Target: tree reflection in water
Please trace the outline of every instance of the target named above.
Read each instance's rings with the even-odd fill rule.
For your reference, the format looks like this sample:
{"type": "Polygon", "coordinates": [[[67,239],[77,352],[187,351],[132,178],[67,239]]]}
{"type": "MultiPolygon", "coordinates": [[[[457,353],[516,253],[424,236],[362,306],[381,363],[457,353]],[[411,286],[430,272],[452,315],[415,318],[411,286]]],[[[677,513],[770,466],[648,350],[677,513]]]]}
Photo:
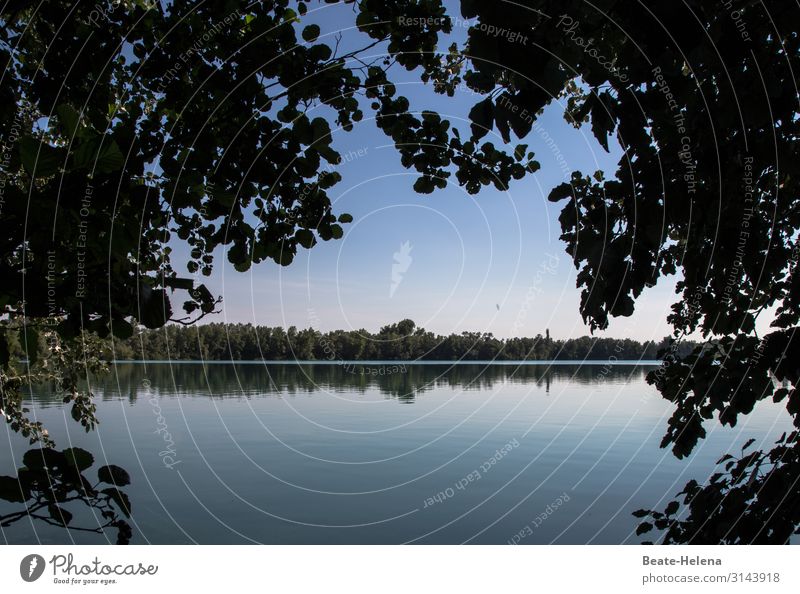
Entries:
{"type": "Polygon", "coordinates": [[[97,471],[97,482],[93,485],[84,474],[94,463],[94,455],[80,448],[70,448],[60,451],[49,448],[27,450],[23,457],[23,467],[18,470],[17,477],[0,476],[0,499],[24,505],[24,509],[0,516],[0,527],[7,527],[26,518],[65,528],[70,531],[92,532],[103,535],[107,531],[116,530],[116,544],[129,544],[133,530],[126,519],[130,518],[131,504],[127,494],[119,488],[130,484],[130,477],[124,469],[114,465],[101,466],[97,471]]]}

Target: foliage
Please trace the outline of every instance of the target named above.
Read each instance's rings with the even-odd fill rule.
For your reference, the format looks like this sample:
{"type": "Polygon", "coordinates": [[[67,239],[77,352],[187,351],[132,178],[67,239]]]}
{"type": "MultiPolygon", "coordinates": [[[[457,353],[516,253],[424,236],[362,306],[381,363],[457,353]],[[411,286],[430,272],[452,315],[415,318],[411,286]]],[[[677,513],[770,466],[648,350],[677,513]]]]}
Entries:
{"type": "MultiPolygon", "coordinates": [[[[437,144],[448,136],[449,124],[434,113],[413,114],[386,74],[392,65],[428,71],[437,68],[436,44],[440,33],[452,29],[448,21],[436,18],[429,27],[398,26],[398,16],[443,16],[444,9],[438,0],[366,1],[357,5],[356,23],[365,36],[364,47],[344,54],[330,35],[323,40],[304,3],[279,0],[252,3],[175,1],[165,4],[130,0],[105,6],[51,2],[41,7],[10,1],[0,10],[0,51],[4,72],[0,121],[5,153],[2,276],[16,279],[24,268],[24,282],[3,284],[0,303],[7,314],[59,318],[58,333],[67,338],[86,330],[127,339],[137,322],[154,329],[173,319],[187,323],[213,311],[218,299],[198,280],[211,273],[217,247],[240,272],[264,260],[289,265],[298,248],[341,237],[349,215],[334,216],[328,192],[342,177],[330,168],[342,160],[332,144],[334,131],[348,131],[372,109],[378,126],[394,139],[406,167],[414,166],[423,176],[415,188],[424,192],[443,181],[433,179],[452,161],[437,144]],[[185,273],[172,262],[172,249],[179,242],[190,251],[185,273]],[[387,57],[367,62],[358,57],[379,44],[387,46],[387,57]],[[31,204],[42,217],[39,234],[29,224],[31,204]],[[180,315],[172,302],[176,291],[184,299],[180,315]]],[[[492,163],[493,153],[485,146],[481,151],[492,163]]]]}
{"type": "Polygon", "coordinates": [[[751,439],[744,446],[739,456],[725,454],[717,463],[723,466],[723,471],[713,474],[707,483],[702,486],[692,479],[679,494],[682,499],[669,503],[664,511],[639,510],[633,514],[642,518],[647,517],[653,521],[640,524],[637,534],[649,532],[653,527],[663,531],[663,543],[668,544],[769,544],[789,542],[800,519],[796,496],[794,490],[800,478],[797,441],[799,432],[793,431],[788,435],[784,433],[770,452],[755,451],[744,454],[755,440],[751,439]]]}
{"type": "MultiPolygon", "coordinates": [[[[563,238],[578,270],[582,315],[593,328],[605,328],[611,316],[629,316],[642,292],[665,276],[679,274],[677,300],[668,319],[677,338],[698,331],[709,343],[682,357],[666,349],[671,364],[650,374],[649,379],[676,407],[663,442],[679,457],[687,456],[705,432],[704,423],[711,418],[731,426],[763,399],[784,400],[796,426],[800,427],[796,331],[800,317],[800,292],[796,273],[798,248],[798,133],[796,72],[799,66],[798,5],[776,2],[735,2],[729,10],[714,2],[664,3],[624,3],[611,0],[589,7],[579,2],[523,2],[510,9],[495,3],[462,2],[463,15],[530,34],[529,52],[508,52],[508,44],[489,39],[484,28],[471,28],[468,46],[473,71],[464,77],[471,89],[501,87],[492,103],[496,129],[508,140],[510,130],[522,138],[531,126],[502,107],[519,104],[532,114],[558,96],[566,102],[565,118],[579,127],[587,126],[604,149],[615,138],[623,152],[615,175],[573,173],[571,181],[554,188],[549,199],[565,203],[560,218],[563,238]],[[773,310],[772,332],[760,338],[754,330],[757,318],[773,310]],[[604,65],[598,54],[614,58],[604,65]]],[[[702,486],[692,482],[656,519],[656,528],[665,529],[665,542],[784,542],[800,529],[796,432],[769,452],[754,452],[702,486]]]]}
{"type": "Polygon", "coordinates": [[[79,448],[71,448],[60,451],[49,448],[28,450],[23,457],[24,467],[19,469],[17,477],[0,476],[0,499],[10,502],[25,504],[24,510],[0,516],[0,526],[6,527],[24,518],[31,518],[70,530],[91,532],[103,534],[106,529],[115,529],[117,533],[117,544],[128,544],[132,534],[131,525],[123,518],[130,518],[131,506],[129,498],[120,488],[131,483],[126,471],[116,466],[103,466],[98,469],[98,482],[94,485],[83,475],[95,462],[92,454],[79,448]],[[76,514],[83,511],[78,504],[91,511],[91,518],[95,524],[99,516],[104,522],[92,528],[78,526],[73,523],[76,514]],[[109,486],[100,489],[102,482],[109,486]]]}
{"type": "MultiPolygon", "coordinates": [[[[342,179],[333,167],[342,161],[332,144],[334,132],[348,132],[371,111],[379,128],[392,138],[406,167],[412,167],[422,176],[413,186],[419,193],[445,186],[452,169],[471,193],[490,183],[499,187],[523,173],[521,164],[490,146],[463,144],[449,123],[433,112],[412,113],[408,99],[399,95],[389,75],[390,68],[436,73],[440,63],[435,50],[440,36],[452,29],[440,0],[363,1],[350,3],[364,44],[350,52],[339,51],[339,39],[321,34],[304,1],[273,0],[256,3],[128,0],[109,4],[49,2],[40,7],[13,0],[0,7],[0,63],[3,73],[0,131],[3,145],[0,274],[11,281],[0,286],[0,312],[14,327],[35,328],[41,320],[52,320],[62,348],[79,351],[85,332],[127,339],[138,325],[156,329],[171,321],[188,324],[214,311],[219,301],[201,280],[211,274],[215,253],[223,253],[239,272],[265,260],[288,266],[299,249],[341,237],[350,214],[334,215],[328,191],[342,179]],[[188,251],[188,261],[173,260],[176,245],[188,251]],[[383,58],[362,58],[378,46],[387,51],[383,58]],[[421,27],[403,25],[409,15],[428,23],[421,27]]],[[[4,395],[6,411],[19,395],[4,395]]],[[[0,347],[10,339],[0,335],[0,347]]]]}
{"type": "Polygon", "coordinates": [[[96,408],[92,400],[93,394],[85,378],[103,374],[108,368],[106,356],[107,343],[93,334],[83,334],[79,340],[65,340],[60,337],[52,321],[46,319],[17,326],[12,322],[0,323],[0,344],[3,348],[3,360],[0,369],[0,412],[13,431],[18,432],[32,443],[41,442],[48,447],[55,444],[40,421],[32,421],[27,417],[28,409],[23,406],[24,389],[36,386],[52,386],[61,396],[64,404],[71,404],[70,415],[88,432],[99,422],[95,415],[96,408]]]}
{"type": "MultiPolygon", "coordinates": [[[[494,337],[491,333],[467,332],[442,336],[418,327],[410,319],[382,327],[376,334],[365,330],[320,332],[311,328],[305,329],[255,326],[248,324],[213,323],[189,327],[170,325],[158,330],[147,330],[122,343],[114,344],[114,359],[153,360],[347,360],[451,361],[458,360],[655,360],[660,350],[666,349],[670,341],[640,343],[630,339],[601,338],[584,336],[576,339],[556,340],[540,334],[534,337],[502,339],[494,337]]],[[[691,352],[695,345],[688,340],[677,347],[682,352],[691,352]]]]}
{"type": "MultiPolygon", "coordinates": [[[[128,339],[138,323],[158,329],[171,319],[187,323],[213,311],[217,300],[204,285],[180,274],[171,259],[170,240],[189,246],[188,273],[210,274],[216,247],[241,271],[265,259],[288,265],[299,246],[341,237],[348,216],[335,217],[327,192],[340,178],[323,167],[341,159],[331,145],[333,127],[347,132],[369,112],[398,150],[403,166],[419,173],[413,189],[428,194],[454,180],[472,194],[488,184],[501,189],[539,168],[523,141],[544,109],[558,100],[569,123],[589,129],[603,150],[617,143],[623,153],[615,173],[577,172],[551,192],[550,200],[561,203],[561,235],[576,266],[582,316],[593,329],[605,329],[611,317],[631,315],[644,290],[676,274],[678,297],[668,319],[675,333],[662,355],[670,362],[649,379],[676,407],[663,442],[679,457],[688,456],[712,419],[731,425],[767,397],[784,402],[800,427],[796,330],[800,322],[798,159],[797,79],[800,63],[798,3],[766,1],[650,3],[525,0],[513,3],[461,0],[461,16],[475,19],[464,46],[436,47],[452,27],[439,0],[352,1],[356,26],[367,38],[362,50],[343,55],[308,19],[306,3],[277,0],[256,3],[175,1],[165,4],[130,0],[110,5],[99,27],[91,4],[7,2],[0,11],[0,54],[4,68],[0,121],[5,153],[1,267],[3,278],[0,307],[32,342],[28,321],[52,317],[62,338],[76,338],[82,329],[128,339]],[[469,136],[432,111],[414,111],[393,80],[393,66],[416,72],[438,92],[452,97],[460,84],[481,95],[472,110],[469,136]],[[708,342],[686,356],[672,346],[696,331],[708,342]],[[775,314],[768,335],[757,336],[756,321],[767,312],[775,314]],[[32,204],[46,220],[34,234],[28,224],[32,204]],[[365,63],[359,56],[374,46],[385,50],[385,57],[365,63]],[[175,291],[187,291],[181,315],[172,306],[175,291]]],[[[743,483],[729,473],[697,490],[677,511],[689,514],[687,529],[715,516],[715,502],[742,496],[741,522],[773,513],[800,529],[796,516],[800,485],[790,481],[782,499],[761,499],[763,460],[781,453],[766,476],[795,476],[798,441],[789,440],[752,459],[753,479],[743,483]]],[[[782,530],[766,533],[770,542],[784,542],[782,530]]],[[[696,538],[713,542],[717,532],[701,531],[696,538]]],[[[679,530],[668,538],[691,540],[679,530]]]]}
{"type": "Polygon", "coordinates": [[[0,476],[0,499],[26,505],[24,510],[0,516],[0,526],[8,526],[25,517],[73,530],[103,534],[106,529],[117,529],[117,544],[127,544],[132,536],[131,526],[119,516],[117,509],[128,518],[131,508],[128,496],[118,488],[131,482],[126,472],[115,465],[102,467],[98,470],[99,481],[115,485],[98,490],[98,485],[91,486],[83,474],[94,462],[92,454],[79,448],[71,448],[58,452],[49,432],[40,421],[31,421],[28,417],[29,409],[23,406],[24,388],[52,390],[64,404],[71,404],[70,415],[88,432],[98,424],[92,389],[87,379],[104,375],[108,369],[106,353],[107,342],[90,333],[82,334],[80,339],[63,339],[56,330],[53,321],[45,319],[15,327],[13,322],[3,322],[0,334],[4,359],[0,372],[0,411],[12,430],[27,438],[31,444],[38,442],[45,447],[38,450],[29,450],[23,457],[23,466],[16,477],[0,476]],[[94,528],[75,526],[72,521],[75,513],[63,505],[70,502],[74,508],[79,502],[91,509],[94,528]]]}

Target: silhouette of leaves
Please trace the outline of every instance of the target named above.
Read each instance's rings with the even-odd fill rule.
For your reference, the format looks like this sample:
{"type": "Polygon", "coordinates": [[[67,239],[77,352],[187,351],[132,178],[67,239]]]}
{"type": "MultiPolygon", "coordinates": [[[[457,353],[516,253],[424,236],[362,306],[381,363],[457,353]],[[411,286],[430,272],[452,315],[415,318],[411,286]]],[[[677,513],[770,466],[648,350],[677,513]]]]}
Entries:
{"type": "MultiPolygon", "coordinates": [[[[131,504],[128,495],[116,487],[97,491],[82,473],[93,465],[94,458],[90,452],[79,448],[69,448],[60,452],[50,447],[28,450],[23,456],[24,467],[20,468],[16,477],[0,476],[0,499],[14,503],[25,503],[25,509],[0,516],[0,526],[6,527],[25,518],[30,518],[67,529],[101,534],[107,529],[115,529],[117,533],[117,544],[126,544],[130,542],[132,530],[129,524],[119,516],[118,511],[128,518],[131,514],[131,504]],[[101,517],[105,521],[95,526],[81,526],[74,523],[76,512],[81,508],[93,510],[92,517],[101,517]]],[[[100,482],[116,482],[117,487],[130,484],[130,477],[125,470],[117,466],[109,465],[100,468],[98,472],[100,482]]]]}

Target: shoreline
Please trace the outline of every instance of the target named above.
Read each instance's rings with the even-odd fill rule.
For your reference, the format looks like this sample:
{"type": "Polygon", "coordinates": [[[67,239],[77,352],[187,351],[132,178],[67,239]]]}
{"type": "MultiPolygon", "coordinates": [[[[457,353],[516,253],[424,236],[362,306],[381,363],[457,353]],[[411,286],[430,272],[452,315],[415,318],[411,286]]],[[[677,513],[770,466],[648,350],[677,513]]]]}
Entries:
{"type": "Polygon", "coordinates": [[[535,366],[554,365],[580,365],[596,366],[600,365],[629,366],[659,366],[663,362],[659,360],[620,360],[610,361],[606,359],[578,360],[420,360],[344,360],[340,361],[314,360],[175,360],[116,360],[107,362],[111,364],[211,364],[238,364],[303,365],[331,365],[339,366],[343,364],[364,366],[373,365],[489,365],[531,365],[535,366]]]}

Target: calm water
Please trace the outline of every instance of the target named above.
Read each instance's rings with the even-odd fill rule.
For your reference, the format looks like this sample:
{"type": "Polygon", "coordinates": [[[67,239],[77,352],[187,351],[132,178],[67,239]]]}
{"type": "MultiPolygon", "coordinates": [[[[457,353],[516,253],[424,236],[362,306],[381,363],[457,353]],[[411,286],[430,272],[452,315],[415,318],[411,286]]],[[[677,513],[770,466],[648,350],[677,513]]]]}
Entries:
{"type": "MultiPolygon", "coordinates": [[[[690,460],[676,461],[668,450],[658,449],[671,408],[643,379],[650,366],[554,365],[385,365],[209,364],[117,364],[111,377],[95,387],[101,424],[97,432],[85,434],[56,397],[44,391],[32,395],[29,405],[36,418],[45,422],[60,447],[78,446],[93,451],[98,462],[86,474],[93,478],[100,464],[116,464],[128,470],[133,483],[125,489],[133,502],[133,543],[508,543],[636,543],[634,509],[664,505],[690,478],[705,479],[722,453],[754,436],[767,447],[789,424],[784,409],[765,403],[734,430],[708,424],[709,435],[690,460]]],[[[1,530],[5,543],[105,543],[105,537],[26,521],[1,530]]],[[[0,474],[13,474],[29,444],[7,428],[0,450],[0,474]]],[[[18,509],[0,500],[0,515],[18,509]]]]}

